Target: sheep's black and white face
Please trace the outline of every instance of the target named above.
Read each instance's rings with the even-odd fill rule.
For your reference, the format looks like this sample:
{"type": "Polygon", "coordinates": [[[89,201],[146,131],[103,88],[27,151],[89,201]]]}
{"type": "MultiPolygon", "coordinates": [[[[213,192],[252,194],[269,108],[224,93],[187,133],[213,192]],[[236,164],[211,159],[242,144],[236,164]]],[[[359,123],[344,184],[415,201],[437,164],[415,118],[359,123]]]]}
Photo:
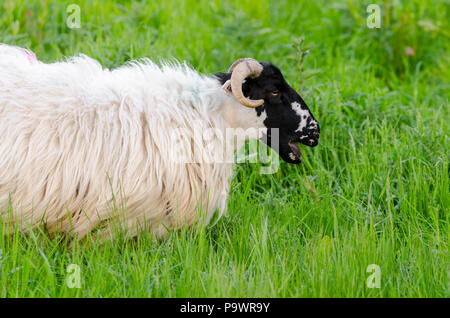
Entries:
{"type": "MultiPolygon", "coordinates": [[[[301,153],[297,143],[313,147],[318,144],[320,132],[319,124],[310,111],[304,101],[290,85],[285,80],[279,69],[272,64],[261,62],[263,70],[259,76],[255,78],[247,78],[242,85],[242,91],[245,96],[252,100],[264,99],[264,103],[260,106],[254,108],[255,116],[262,119],[263,124],[267,128],[267,135],[263,136],[262,140],[269,146],[273,146],[276,142],[271,134],[271,128],[278,128],[279,135],[278,145],[279,149],[273,148],[278,151],[283,160],[289,163],[298,164],[301,162],[301,153]]],[[[223,84],[231,77],[229,73],[220,73],[216,75],[223,84]]]]}

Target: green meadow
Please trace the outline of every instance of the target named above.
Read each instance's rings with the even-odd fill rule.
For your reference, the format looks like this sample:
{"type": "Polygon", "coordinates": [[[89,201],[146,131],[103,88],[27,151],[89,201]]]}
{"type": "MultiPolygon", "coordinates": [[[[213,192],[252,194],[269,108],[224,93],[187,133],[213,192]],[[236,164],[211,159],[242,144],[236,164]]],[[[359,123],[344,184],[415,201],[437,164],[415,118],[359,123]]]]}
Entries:
{"type": "Polygon", "coordinates": [[[450,297],[449,210],[450,202],[449,185],[450,5],[449,1],[380,1],[380,28],[369,28],[374,21],[367,10],[370,1],[231,0],[227,1],[110,1],[2,0],[0,4],[0,42],[30,48],[41,61],[50,62],[80,53],[91,56],[108,68],[117,67],[129,60],[147,57],[157,62],[166,59],[185,61],[198,71],[208,74],[226,70],[231,63],[240,57],[251,57],[276,64],[291,85],[299,90],[321,127],[320,143],[315,149],[302,146],[303,162],[300,166],[282,163],[274,174],[260,174],[261,163],[237,163],[232,181],[227,214],[214,225],[201,230],[184,230],[172,232],[166,241],[154,241],[148,232],[130,240],[119,239],[103,244],[75,242],[69,251],[67,239],[60,237],[50,239],[42,229],[28,234],[5,235],[5,225],[0,225],[0,297],[450,297]],[[80,28],[70,29],[67,24],[69,2],[80,6],[80,28]],[[81,279],[79,286],[72,285],[75,272],[81,279]]]}

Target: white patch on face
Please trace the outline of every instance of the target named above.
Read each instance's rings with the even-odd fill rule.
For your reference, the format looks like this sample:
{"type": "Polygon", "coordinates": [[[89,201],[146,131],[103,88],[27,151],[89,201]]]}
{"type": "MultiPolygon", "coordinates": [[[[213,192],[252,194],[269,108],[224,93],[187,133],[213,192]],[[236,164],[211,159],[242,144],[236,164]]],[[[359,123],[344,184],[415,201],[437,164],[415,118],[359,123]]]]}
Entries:
{"type": "Polygon", "coordinates": [[[293,102],[291,105],[293,110],[295,111],[298,116],[300,116],[300,122],[298,127],[296,130],[296,132],[298,132],[302,131],[305,126],[306,128],[307,122],[307,120],[310,115],[309,111],[305,109],[302,109],[300,104],[297,102],[293,102]]]}
{"type": "Polygon", "coordinates": [[[310,124],[310,128],[313,129],[317,129],[318,125],[319,124],[315,121],[312,121],[310,124]]]}
{"type": "Polygon", "coordinates": [[[260,128],[259,131],[260,132],[258,138],[261,138],[263,134],[267,134],[267,128],[264,124],[265,119],[266,121],[267,115],[267,114],[265,110],[263,110],[258,117],[258,113],[255,111],[254,111],[256,118],[256,126],[253,126],[260,128]]]}

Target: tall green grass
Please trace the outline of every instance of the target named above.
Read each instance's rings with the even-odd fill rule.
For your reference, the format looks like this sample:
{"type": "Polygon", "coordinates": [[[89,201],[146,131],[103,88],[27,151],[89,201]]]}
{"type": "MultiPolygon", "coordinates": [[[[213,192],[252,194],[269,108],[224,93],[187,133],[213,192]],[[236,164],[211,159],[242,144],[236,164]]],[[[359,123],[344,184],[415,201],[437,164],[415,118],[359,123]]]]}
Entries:
{"type": "Polygon", "coordinates": [[[317,148],[302,148],[304,163],[299,166],[283,164],[274,175],[259,174],[259,164],[238,164],[231,188],[227,215],[214,226],[199,231],[185,230],[172,233],[167,241],[154,242],[149,235],[141,235],[134,240],[108,242],[104,246],[75,244],[70,252],[64,238],[49,239],[44,233],[0,235],[0,297],[192,297],[449,297],[449,108],[450,76],[449,5],[447,1],[380,1],[383,16],[380,30],[366,27],[368,1],[205,1],[121,1],[119,5],[109,1],[75,1],[81,6],[81,29],[69,29],[66,25],[66,4],[60,1],[3,0],[0,4],[0,42],[28,47],[43,61],[53,61],[79,53],[90,55],[107,67],[115,67],[132,58],[147,57],[157,61],[162,58],[185,60],[198,70],[209,74],[225,70],[237,58],[249,56],[276,64],[294,87],[299,88],[297,44],[301,36],[310,53],[303,59],[302,95],[321,126],[321,141],[317,148]],[[378,264],[381,270],[381,288],[367,288],[367,268],[369,264],[378,264]],[[68,264],[80,265],[81,288],[70,288],[66,285],[68,264]]]}

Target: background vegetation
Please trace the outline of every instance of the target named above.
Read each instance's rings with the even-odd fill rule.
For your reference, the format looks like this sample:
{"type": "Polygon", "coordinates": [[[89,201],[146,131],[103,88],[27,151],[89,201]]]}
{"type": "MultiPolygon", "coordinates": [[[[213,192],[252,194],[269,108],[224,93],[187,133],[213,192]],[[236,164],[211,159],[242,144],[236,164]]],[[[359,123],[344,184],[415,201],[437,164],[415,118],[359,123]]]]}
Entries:
{"type": "Polygon", "coordinates": [[[0,296],[5,297],[176,297],[407,297],[449,297],[449,109],[450,75],[449,2],[444,0],[430,1],[280,1],[257,0],[199,1],[75,1],[81,8],[81,29],[69,29],[66,24],[68,2],[43,0],[2,0],[0,4],[0,42],[31,48],[41,60],[50,62],[82,52],[97,59],[106,67],[115,67],[133,58],[148,57],[157,61],[164,57],[185,60],[201,72],[212,73],[225,70],[237,58],[248,56],[277,64],[293,87],[301,88],[302,95],[321,125],[321,141],[317,148],[302,148],[304,163],[299,166],[282,164],[278,172],[271,175],[259,174],[259,164],[238,164],[232,184],[227,215],[214,226],[198,232],[187,230],[173,233],[166,242],[153,242],[148,234],[134,240],[109,242],[103,247],[76,245],[69,253],[66,241],[50,240],[41,234],[0,236],[0,296]],[[366,24],[367,4],[377,2],[382,10],[381,29],[369,29],[366,24]],[[68,264],[78,264],[81,270],[82,288],[69,289],[66,283],[68,264]],[[367,288],[368,264],[378,264],[381,269],[381,288],[367,288]]]}

